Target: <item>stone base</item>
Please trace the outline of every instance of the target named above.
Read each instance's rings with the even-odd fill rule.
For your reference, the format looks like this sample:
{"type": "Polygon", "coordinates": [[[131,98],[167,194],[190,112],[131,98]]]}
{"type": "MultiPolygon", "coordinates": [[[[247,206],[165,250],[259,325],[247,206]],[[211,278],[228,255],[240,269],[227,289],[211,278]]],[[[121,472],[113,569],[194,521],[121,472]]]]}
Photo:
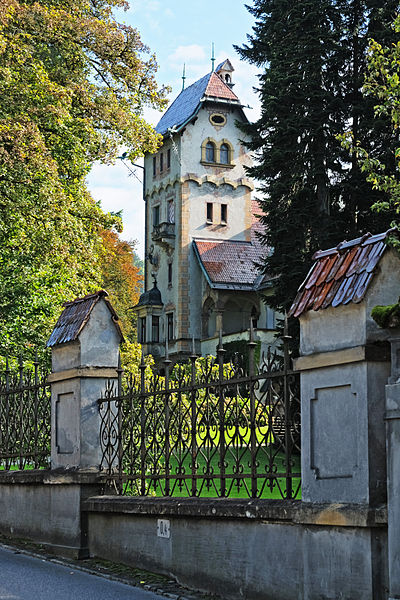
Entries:
{"type": "Polygon", "coordinates": [[[82,472],[39,471],[0,472],[0,532],[5,535],[29,539],[45,546],[50,552],[70,558],[84,558],[89,556],[88,544],[87,517],[81,510],[82,503],[90,496],[101,491],[98,474],[82,472]]]}

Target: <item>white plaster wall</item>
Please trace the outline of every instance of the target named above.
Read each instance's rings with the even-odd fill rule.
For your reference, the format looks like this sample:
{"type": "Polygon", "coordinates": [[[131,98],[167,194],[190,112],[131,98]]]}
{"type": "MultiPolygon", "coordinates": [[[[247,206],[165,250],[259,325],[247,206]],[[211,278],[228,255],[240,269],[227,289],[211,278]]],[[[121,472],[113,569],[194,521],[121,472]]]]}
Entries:
{"type": "Polygon", "coordinates": [[[190,207],[189,230],[193,238],[226,239],[242,241],[250,239],[248,230],[246,235],[245,220],[247,215],[246,196],[248,192],[248,188],[241,186],[235,189],[231,186],[226,184],[219,186],[209,182],[205,182],[200,187],[196,182],[190,181],[190,207]],[[206,207],[207,203],[213,203],[213,224],[211,225],[206,222],[206,207]],[[221,225],[221,204],[227,204],[227,225],[221,225]]]}
{"type": "Polygon", "coordinates": [[[146,176],[145,179],[145,193],[148,194],[156,187],[165,186],[170,182],[174,181],[181,176],[181,167],[180,163],[181,147],[181,139],[180,135],[175,135],[172,142],[171,138],[166,138],[163,143],[162,147],[154,154],[147,154],[144,159],[144,164],[146,176]],[[161,151],[164,153],[164,169],[162,173],[159,172],[160,156],[161,151]],[[169,148],[171,151],[171,164],[170,169],[166,169],[167,153],[169,148]],[[157,172],[155,178],[153,175],[153,157],[156,156],[157,166],[157,172]]]}
{"type": "Polygon", "coordinates": [[[366,344],[366,329],[365,324],[366,306],[364,301],[358,304],[351,303],[345,306],[331,307],[318,311],[309,311],[303,314],[300,318],[300,355],[306,355],[321,352],[327,352],[336,350],[366,344]]]}
{"type": "Polygon", "coordinates": [[[120,338],[119,334],[112,319],[111,313],[104,300],[100,300],[95,306],[92,311],[88,322],[82,331],[79,337],[81,346],[81,366],[117,367],[118,363],[118,357],[120,338]]]}
{"type": "MultiPolygon", "coordinates": [[[[236,120],[242,120],[240,112],[233,107],[215,106],[203,107],[199,112],[196,121],[186,126],[185,130],[182,136],[182,174],[190,173],[194,173],[199,176],[203,176],[209,174],[216,174],[236,180],[246,176],[244,172],[243,165],[251,166],[251,160],[250,156],[239,141],[239,133],[235,123],[236,120]],[[236,166],[232,169],[216,167],[211,167],[201,164],[201,146],[204,140],[209,137],[213,138],[217,142],[227,139],[232,145],[234,150],[233,155],[233,162],[236,166]],[[227,121],[224,126],[218,129],[211,124],[209,117],[212,113],[218,113],[225,114],[227,121]]],[[[244,138],[244,134],[240,133],[240,138],[244,138]]]]}

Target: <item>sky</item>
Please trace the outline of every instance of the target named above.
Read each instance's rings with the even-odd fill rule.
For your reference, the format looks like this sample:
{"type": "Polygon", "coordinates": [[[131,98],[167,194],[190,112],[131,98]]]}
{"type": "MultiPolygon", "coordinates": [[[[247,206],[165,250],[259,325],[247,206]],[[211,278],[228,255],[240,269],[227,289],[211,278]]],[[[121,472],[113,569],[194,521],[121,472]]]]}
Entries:
{"type": "MultiPolygon", "coordinates": [[[[137,28],[141,35],[142,40],[156,56],[159,67],[156,78],[160,86],[169,85],[173,89],[168,99],[172,102],[182,89],[182,76],[183,64],[186,63],[186,88],[211,70],[211,45],[215,45],[216,64],[229,57],[235,69],[233,76],[234,90],[243,104],[252,106],[246,112],[249,120],[255,120],[259,113],[259,101],[252,88],[257,85],[256,68],[240,60],[232,45],[243,45],[246,41],[246,35],[252,32],[253,19],[241,0],[130,0],[130,7],[128,11],[117,11],[116,16],[119,21],[137,28]]],[[[144,203],[142,197],[142,169],[137,168],[134,175],[119,160],[114,166],[96,164],[89,175],[88,180],[89,189],[96,201],[100,201],[104,211],[122,211],[124,227],[121,237],[129,241],[137,240],[136,250],[142,259],[144,252],[144,203]]],[[[162,114],[152,109],[146,109],[144,115],[151,124],[156,125],[162,114]]]]}

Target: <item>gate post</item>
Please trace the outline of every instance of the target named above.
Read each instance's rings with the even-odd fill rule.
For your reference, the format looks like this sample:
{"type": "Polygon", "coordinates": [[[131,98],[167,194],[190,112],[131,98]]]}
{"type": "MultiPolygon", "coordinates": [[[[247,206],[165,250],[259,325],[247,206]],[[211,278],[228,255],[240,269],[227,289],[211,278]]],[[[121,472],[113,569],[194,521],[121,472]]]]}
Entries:
{"type": "Polygon", "coordinates": [[[99,470],[101,461],[100,428],[100,415],[97,401],[104,391],[107,380],[112,379],[117,383],[117,374],[119,345],[122,339],[121,331],[117,322],[118,318],[107,297],[107,292],[101,291],[67,303],[50,337],[47,345],[52,348],[52,372],[50,376],[52,405],[51,464],[52,469],[67,468],[99,470]]]}
{"type": "Polygon", "coordinates": [[[387,484],[388,506],[388,556],[389,578],[389,600],[400,600],[400,594],[400,470],[400,337],[391,338],[392,371],[389,383],[386,387],[386,437],[387,459],[387,484]]]}
{"type": "Polygon", "coordinates": [[[44,480],[43,506],[49,525],[49,534],[42,538],[49,549],[55,548],[56,553],[75,558],[84,558],[89,555],[88,542],[88,516],[82,509],[82,503],[88,498],[101,492],[100,470],[102,453],[100,439],[100,417],[98,401],[105,389],[107,379],[117,379],[119,344],[123,336],[117,322],[118,318],[107,298],[107,292],[100,291],[94,294],[66,303],[47,344],[52,350],[52,371],[48,380],[51,385],[51,470],[46,472],[44,480]]]}

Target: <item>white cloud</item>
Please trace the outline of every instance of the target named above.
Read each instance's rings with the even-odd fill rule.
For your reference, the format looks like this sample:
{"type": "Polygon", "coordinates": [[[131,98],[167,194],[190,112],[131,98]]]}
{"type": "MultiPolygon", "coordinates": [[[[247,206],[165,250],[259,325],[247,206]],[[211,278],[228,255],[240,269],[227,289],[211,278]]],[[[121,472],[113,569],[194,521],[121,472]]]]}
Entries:
{"type": "Polygon", "coordinates": [[[169,61],[175,63],[181,63],[190,61],[194,61],[196,62],[204,60],[206,55],[203,47],[197,44],[192,44],[190,45],[184,45],[178,46],[172,54],[168,58],[169,61]]]}
{"type": "MultiPolygon", "coordinates": [[[[95,164],[88,177],[88,185],[92,195],[96,201],[100,201],[102,209],[106,212],[117,212],[122,210],[122,216],[124,227],[121,238],[129,241],[134,240],[138,240],[137,249],[139,255],[143,257],[144,251],[144,214],[145,204],[142,197],[142,185],[134,176],[130,176],[129,170],[120,161],[116,165],[110,166],[95,164]]],[[[141,179],[143,178],[142,169],[131,167],[129,161],[127,164],[136,171],[137,176],[141,179]]]]}
{"type": "Polygon", "coordinates": [[[134,12],[148,13],[151,12],[161,12],[161,3],[157,0],[133,0],[130,5],[130,9],[134,12]]]}

